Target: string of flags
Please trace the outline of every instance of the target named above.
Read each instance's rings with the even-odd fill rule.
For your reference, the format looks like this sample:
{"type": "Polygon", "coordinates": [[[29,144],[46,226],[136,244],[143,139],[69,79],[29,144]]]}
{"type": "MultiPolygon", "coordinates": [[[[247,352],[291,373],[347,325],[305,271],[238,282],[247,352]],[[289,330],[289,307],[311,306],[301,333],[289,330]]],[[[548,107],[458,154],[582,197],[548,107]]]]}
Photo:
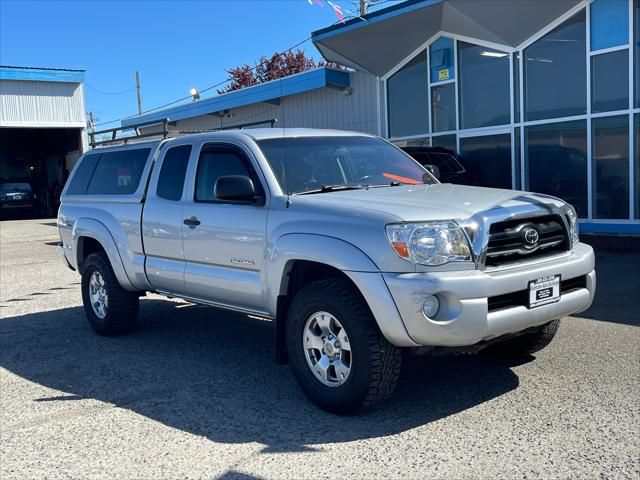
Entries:
{"type": "Polygon", "coordinates": [[[361,18],[364,20],[360,15],[349,10],[336,4],[329,0],[307,0],[308,4],[312,6],[315,4],[321,6],[319,7],[324,7],[324,3],[328,4],[334,11],[338,19],[341,23],[345,24],[345,16],[343,12],[347,13],[349,16],[361,18]]]}

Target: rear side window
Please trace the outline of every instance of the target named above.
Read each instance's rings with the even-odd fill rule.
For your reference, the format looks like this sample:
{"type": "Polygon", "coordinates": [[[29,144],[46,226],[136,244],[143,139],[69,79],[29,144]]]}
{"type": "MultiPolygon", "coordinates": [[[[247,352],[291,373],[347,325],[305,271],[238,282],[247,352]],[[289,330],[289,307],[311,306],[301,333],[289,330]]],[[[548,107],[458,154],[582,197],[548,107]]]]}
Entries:
{"type": "Polygon", "coordinates": [[[164,158],[159,176],[157,188],[157,196],[168,200],[179,201],[182,196],[186,172],[192,147],[188,144],[171,148],[167,151],[164,158]]]}
{"type": "Polygon", "coordinates": [[[143,149],[138,149],[124,150],[112,152],[106,152],[101,155],[89,183],[86,193],[93,195],[122,195],[133,194],[137,189],[141,178],[142,172],[147,161],[151,149],[147,148],[143,149]]]}
{"type": "Polygon", "coordinates": [[[98,160],[101,155],[99,154],[89,154],[84,156],[77,167],[75,172],[71,178],[69,185],[66,192],[67,195],[81,195],[85,194],[98,160]]]}
{"type": "Polygon", "coordinates": [[[213,202],[218,201],[214,194],[214,189],[216,181],[222,176],[235,175],[241,175],[250,177],[253,181],[257,194],[263,190],[247,158],[239,151],[233,148],[219,147],[215,147],[205,147],[200,156],[197,170],[195,200],[202,202],[213,202]]]}

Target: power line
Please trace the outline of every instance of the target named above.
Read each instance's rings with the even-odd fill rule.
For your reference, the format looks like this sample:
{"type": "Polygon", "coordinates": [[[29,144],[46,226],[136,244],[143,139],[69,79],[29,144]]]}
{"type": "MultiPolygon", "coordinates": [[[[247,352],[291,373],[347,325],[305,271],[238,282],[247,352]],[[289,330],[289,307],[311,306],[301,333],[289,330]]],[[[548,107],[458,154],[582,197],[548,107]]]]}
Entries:
{"type": "Polygon", "coordinates": [[[132,91],[136,88],[135,86],[130,88],[129,89],[117,92],[109,92],[101,90],[97,88],[86,82],[85,81],[85,85],[98,93],[105,95],[120,95],[128,93],[132,91]]]}

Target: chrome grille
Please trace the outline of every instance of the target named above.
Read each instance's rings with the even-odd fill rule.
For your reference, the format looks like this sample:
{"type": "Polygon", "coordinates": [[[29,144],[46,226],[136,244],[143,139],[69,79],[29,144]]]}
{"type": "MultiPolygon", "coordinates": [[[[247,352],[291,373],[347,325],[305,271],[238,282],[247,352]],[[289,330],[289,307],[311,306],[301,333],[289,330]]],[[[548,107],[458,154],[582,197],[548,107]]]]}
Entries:
{"type": "Polygon", "coordinates": [[[545,216],[533,217],[502,221],[492,224],[489,231],[489,238],[486,253],[485,266],[497,266],[544,256],[570,250],[570,243],[564,221],[560,215],[547,215],[545,216]]]}

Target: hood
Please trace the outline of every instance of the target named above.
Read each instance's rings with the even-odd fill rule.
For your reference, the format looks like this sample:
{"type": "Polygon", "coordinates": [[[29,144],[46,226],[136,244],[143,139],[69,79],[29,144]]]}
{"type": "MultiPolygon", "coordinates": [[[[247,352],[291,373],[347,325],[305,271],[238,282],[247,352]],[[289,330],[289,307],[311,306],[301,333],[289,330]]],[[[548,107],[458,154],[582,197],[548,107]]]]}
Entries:
{"type": "Polygon", "coordinates": [[[564,202],[551,196],[520,191],[447,184],[436,184],[434,185],[408,185],[392,187],[382,187],[358,190],[340,191],[299,196],[295,201],[303,201],[304,203],[336,207],[372,210],[398,217],[404,221],[423,221],[453,219],[466,219],[479,212],[505,207],[520,206],[524,204],[533,204],[561,206],[564,202]]]}

